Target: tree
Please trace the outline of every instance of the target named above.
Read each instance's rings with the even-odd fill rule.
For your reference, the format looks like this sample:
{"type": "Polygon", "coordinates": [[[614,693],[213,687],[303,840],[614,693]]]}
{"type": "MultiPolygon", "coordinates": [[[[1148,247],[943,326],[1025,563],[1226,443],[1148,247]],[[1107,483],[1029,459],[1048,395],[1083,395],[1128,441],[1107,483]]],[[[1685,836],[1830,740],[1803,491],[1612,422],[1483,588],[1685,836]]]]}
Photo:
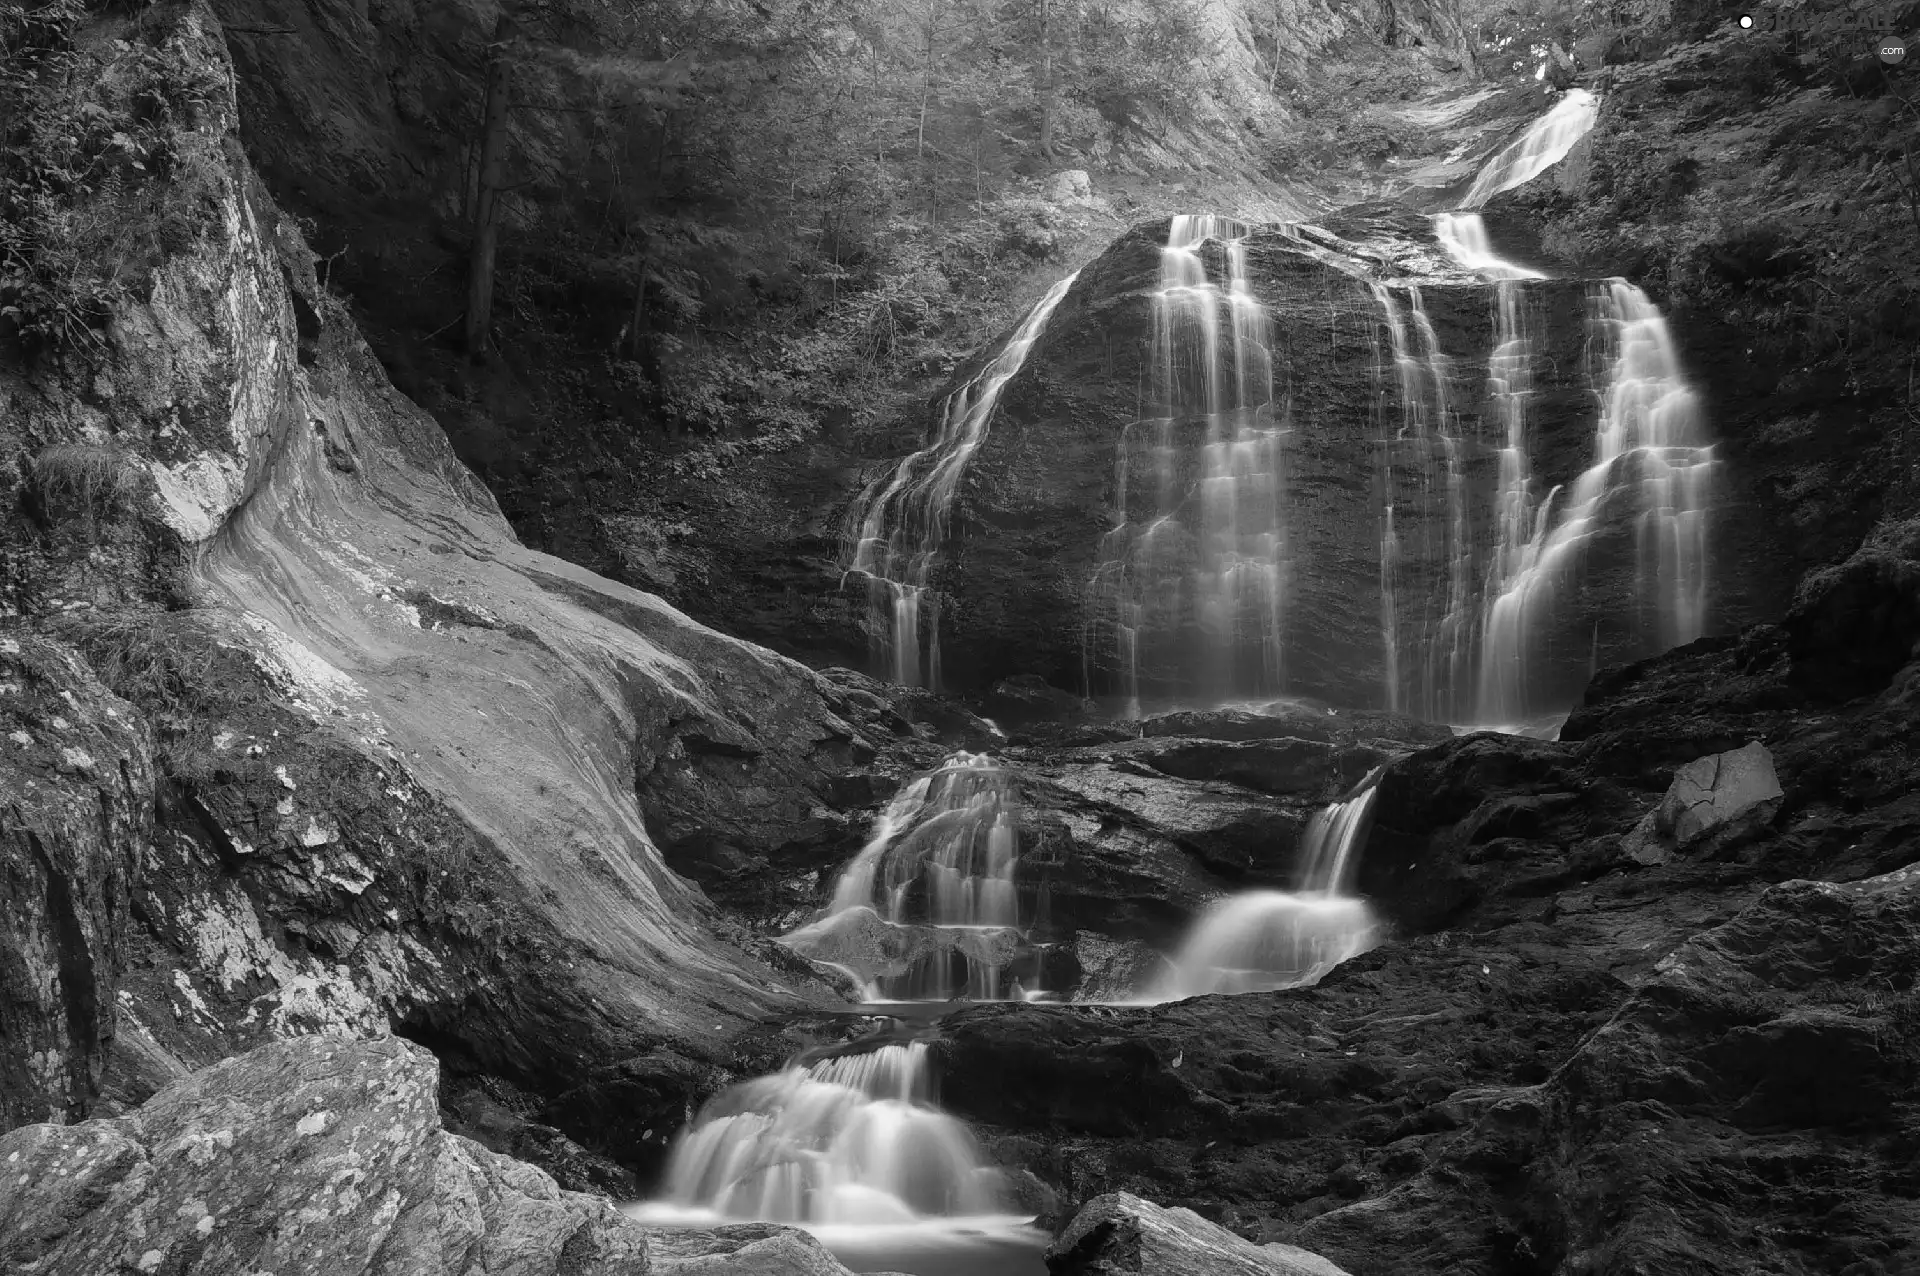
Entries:
{"type": "Polygon", "coordinates": [[[489,53],[469,270],[468,300],[465,317],[464,342],[469,359],[480,360],[489,332],[497,246],[500,191],[504,186],[512,50],[519,31],[512,14],[503,12],[497,21],[489,53]]]}

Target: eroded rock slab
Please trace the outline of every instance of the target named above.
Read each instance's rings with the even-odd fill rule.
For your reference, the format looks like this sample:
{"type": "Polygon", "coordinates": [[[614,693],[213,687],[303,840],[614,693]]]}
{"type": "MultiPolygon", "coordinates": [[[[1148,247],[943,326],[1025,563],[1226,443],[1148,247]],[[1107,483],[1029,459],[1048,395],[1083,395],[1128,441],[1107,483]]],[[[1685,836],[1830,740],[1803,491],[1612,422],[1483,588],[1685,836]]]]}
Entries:
{"type": "Polygon", "coordinates": [[[1281,1243],[1256,1245],[1187,1209],[1166,1209],[1125,1192],[1100,1196],[1088,1202],[1049,1247],[1047,1258],[1051,1276],[1261,1276],[1348,1276],[1342,1268],[1312,1252],[1281,1243]]]}

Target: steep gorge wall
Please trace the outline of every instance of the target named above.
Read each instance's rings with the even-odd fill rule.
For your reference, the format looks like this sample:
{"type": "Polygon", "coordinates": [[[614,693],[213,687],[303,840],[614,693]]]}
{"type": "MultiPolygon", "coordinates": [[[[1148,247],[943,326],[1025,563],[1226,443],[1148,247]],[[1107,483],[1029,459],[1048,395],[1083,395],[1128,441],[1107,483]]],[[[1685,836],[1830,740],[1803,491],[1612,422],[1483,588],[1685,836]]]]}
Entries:
{"type": "MultiPolygon", "coordinates": [[[[10,630],[28,636],[54,628],[139,699],[160,739],[157,787],[132,736],[118,784],[108,748],[40,804],[83,801],[92,774],[124,810],[88,844],[72,821],[48,834],[32,803],[7,815],[10,874],[21,833],[52,848],[88,945],[125,951],[125,979],[67,980],[55,991],[72,1005],[74,1068],[98,1073],[113,1006],[120,1005],[119,1051],[105,1069],[112,1098],[136,1102],[172,1076],[270,1036],[319,1030],[408,1031],[462,1067],[496,1072],[553,1096],[595,1066],[661,1052],[690,1077],[763,1012],[827,994],[803,967],[780,973],[722,939],[713,906],[662,862],[659,842],[698,836],[761,849],[850,837],[874,745],[861,726],[871,712],[802,666],[705,628],[657,600],[521,546],[431,419],[392,389],[337,301],[315,284],[311,254],[240,155],[232,98],[212,100],[180,141],[204,159],[191,234],[153,268],[151,290],[114,311],[98,352],[78,350],[0,373],[0,446],[18,507],[5,524],[10,630]],[[98,465],[112,499],[61,500],[47,478],[60,460],[98,465]]],[[[216,73],[226,67],[219,26],[204,3],[148,12],[141,35],[216,73]]],[[[25,771],[73,769],[32,724],[25,771]]],[[[92,703],[102,695],[68,655],[45,655],[73,675],[60,690],[92,703]]],[[[49,1095],[51,1108],[77,1114],[91,1096],[81,1084],[49,1095]]],[[[683,1102],[667,1084],[660,1139],[683,1102]]]]}

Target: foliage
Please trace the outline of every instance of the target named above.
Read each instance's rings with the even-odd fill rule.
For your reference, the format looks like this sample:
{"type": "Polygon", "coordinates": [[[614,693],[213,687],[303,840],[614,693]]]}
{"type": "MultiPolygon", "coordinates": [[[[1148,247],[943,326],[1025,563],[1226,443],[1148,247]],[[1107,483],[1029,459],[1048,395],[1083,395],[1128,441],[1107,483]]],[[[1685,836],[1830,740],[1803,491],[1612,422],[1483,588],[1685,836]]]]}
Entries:
{"type": "Polygon", "coordinates": [[[31,481],[42,508],[52,511],[70,507],[90,523],[113,514],[137,492],[141,472],[129,458],[114,448],[85,444],[62,444],[46,447],[35,455],[31,464],[31,481]]]}
{"type": "Polygon", "coordinates": [[[622,391],[607,412],[633,422],[638,406],[670,436],[694,436],[709,460],[805,437],[825,411],[868,411],[885,365],[932,371],[953,365],[958,347],[1006,320],[1006,279],[1058,254],[1071,229],[1066,213],[1034,196],[1036,178],[1133,137],[1177,126],[1209,93],[1206,44],[1190,8],[1179,0],[559,0],[520,8],[524,59],[516,109],[584,120],[577,156],[554,173],[527,176],[550,187],[519,221],[540,229],[504,237],[496,313],[512,328],[503,343],[550,340],[563,325],[580,341],[616,351],[604,378],[622,391]],[[1050,112],[1053,154],[1041,148],[1041,112],[1050,112]]]}
{"type": "Polygon", "coordinates": [[[98,342],[96,331],[115,302],[139,282],[142,264],[175,247],[193,223],[186,207],[203,181],[205,140],[188,134],[226,87],[219,69],[194,58],[180,37],[146,39],[139,25],[92,16],[82,0],[0,3],[0,337],[16,336],[29,352],[98,342]],[[125,28],[120,38],[101,38],[106,22],[125,28]]]}

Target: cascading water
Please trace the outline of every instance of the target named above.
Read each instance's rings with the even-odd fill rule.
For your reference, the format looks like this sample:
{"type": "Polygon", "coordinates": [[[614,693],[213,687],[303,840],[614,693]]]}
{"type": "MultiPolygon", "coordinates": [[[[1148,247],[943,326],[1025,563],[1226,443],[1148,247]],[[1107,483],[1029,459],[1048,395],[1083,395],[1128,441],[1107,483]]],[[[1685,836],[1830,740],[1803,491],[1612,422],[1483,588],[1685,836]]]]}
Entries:
{"type": "Polygon", "coordinates": [[[1170,699],[1210,701],[1278,693],[1284,686],[1285,503],[1282,452],[1284,413],[1276,420],[1267,314],[1250,287],[1246,242],[1251,228],[1214,215],[1173,217],[1153,303],[1153,358],[1146,414],[1125,430],[1116,461],[1116,522],[1102,542],[1100,560],[1087,589],[1090,622],[1085,644],[1088,689],[1116,685],[1134,717],[1149,691],[1170,699]],[[1221,258],[1220,270],[1210,270],[1209,255],[1221,258]]]}
{"type": "Polygon", "coordinates": [[[1303,838],[1299,890],[1241,892],[1222,901],[1197,918],[1190,936],[1172,963],[1171,973],[1151,1000],[1169,1000],[1212,993],[1265,991],[1315,983],[1337,965],[1377,945],[1378,924],[1366,901],[1350,894],[1350,882],[1367,832],[1381,769],[1374,770],[1344,799],[1315,814],[1303,838]]]}
{"type": "Polygon", "coordinates": [[[1560,502],[1560,515],[1548,530],[1547,517],[1558,493],[1550,493],[1528,543],[1486,613],[1487,657],[1491,673],[1505,684],[1508,701],[1494,706],[1506,713],[1524,709],[1526,659],[1542,628],[1568,600],[1575,570],[1591,546],[1616,524],[1611,516],[1631,509],[1635,547],[1634,594],[1640,628],[1648,643],[1662,649],[1692,641],[1704,632],[1708,585],[1706,518],[1715,463],[1698,397],[1680,371],[1678,353],[1663,316],[1638,288],[1617,277],[1595,287],[1590,300],[1594,344],[1605,364],[1595,460],[1560,502]]]}
{"type": "Polygon", "coordinates": [[[968,1130],[933,1106],[925,1042],[909,1042],[819,1061],[730,1087],[709,1101],[675,1143],[667,1172],[667,1203],[683,1210],[702,1209],[721,1217],[812,1224],[901,1223],[931,1216],[980,1216],[1000,1213],[999,1172],[984,1167],[968,1130]]]}
{"type": "Polygon", "coordinates": [[[1491,157],[1481,168],[1460,206],[1466,209],[1477,209],[1498,193],[1522,185],[1564,158],[1574,145],[1591,130],[1598,113],[1598,100],[1584,89],[1568,89],[1546,114],[1529,126],[1520,137],[1491,157]]]}
{"type": "Polygon", "coordinates": [[[1010,1276],[1040,1273],[1045,1235],[1030,1226],[1030,1216],[1012,1213],[1003,1174],[985,1163],[967,1128],[935,1106],[926,1042],[914,1041],[811,1062],[729,1087],[707,1102],[672,1146],[663,1199],[626,1207],[628,1214],[652,1224],[705,1226],[728,1221],[771,1221],[806,1227],[855,1270],[992,1271],[1010,1276]]]}
{"type": "Polygon", "coordinates": [[[946,537],[952,504],[969,461],[986,437],[1003,389],[1018,372],[1078,273],[1055,283],[983,370],[946,398],[936,438],[863,491],[849,511],[845,574],[866,576],[869,588],[868,627],[878,667],[896,683],[940,687],[940,649],[937,608],[929,603],[928,589],[946,537]]]}
{"type": "Polygon", "coordinates": [[[872,1000],[994,1000],[1038,995],[1038,950],[1031,944],[1017,880],[1022,830],[1020,797],[1011,773],[988,755],[961,752],[904,787],[878,817],[869,840],[838,878],[831,903],[822,916],[781,941],[801,954],[844,967],[864,984],[872,1000]]]}
{"type": "Polygon", "coordinates": [[[1405,288],[1405,311],[1393,288],[1377,282],[1371,286],[1386,331],[1397,380],[1400,411],[1398,426],[1385,429],[1380,454],[1382,505],[1380,571],[1387,707],[1436,720],[1445,720],[1463,683],[1471,648],[1471,591],[1472,549],[1458,424],[1451,409],[1450,363],[1441,351],[1418,285],[1405,288]],[[1420,561],[1443,560],[1446,566],[1437,598],[1431,588],[1414,588],[1419,610],[1417,662],[1408,662],[1400,648],[1403,551],[1396,518],[1410,504],[1424,541],[1420,561]]]}
{"type": "MultiPolygon", "coordinates": [[[[1532,668],[1573,604],[1575,571],[1628,507],[1634,522],[1634,647],[1649,652],[1691,641],[1704,631],[1708,592],[1707,516],[1714,459],[1698,397],[1686,381],[1666,321],[1645,294],[1621,278],[1605,281],[1589,295],[1589,346],[1601,356],[1594,382],[1600,387],[1594,463],[1564,495],[1557,487],[1535,506],[1527,444],[1527,402],[1531,393],[1533,350],[1526,323],[1524,282],[1546,277],[1496,254],[1479,213],[1461,212],[1434,217],[1435,238],[1456,262],[1495,282],[1495,348],[1489,362],[1489,398],[1504,425],[1495,521],[1497,535],[1479,605],[1477,690],[1471,719],[1482,724],[1518,725],[1565,707],[1545,702],[1532,668]]],[[[1464,204],[1468,209],[1527,181],[1558,160],[1593,126],[1599,102],[1582,90],[1570,90],[1553,109],[1481,169],[1464,204]]]]}

